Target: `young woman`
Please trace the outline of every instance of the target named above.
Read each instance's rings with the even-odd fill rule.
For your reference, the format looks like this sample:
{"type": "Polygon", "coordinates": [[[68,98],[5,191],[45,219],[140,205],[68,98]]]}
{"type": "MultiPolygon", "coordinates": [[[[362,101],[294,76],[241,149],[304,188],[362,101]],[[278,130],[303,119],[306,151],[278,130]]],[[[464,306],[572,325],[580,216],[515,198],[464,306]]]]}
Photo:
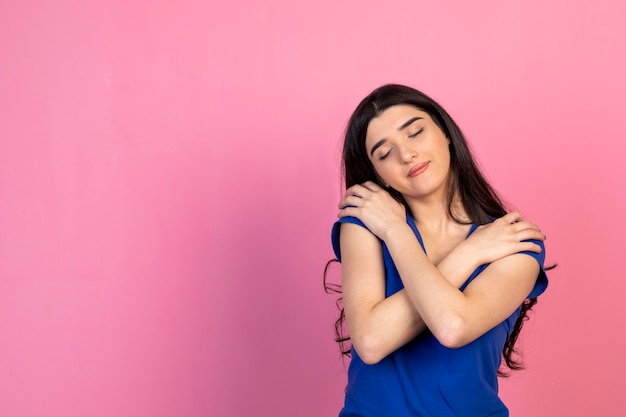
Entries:
{"type": "Polygon", "coordinates": [[[508,410],[499,398],[497,378],[502,356],[510,369],[520,368],[514,357],[514,345],[527,311],[548,285],[544,269],[544,236],[535,225],[522,219],[519,213],[507,213],[496,193],[479,171],[461,131],[444,109],[423,93],[405,86],[387,85],[376,89],[358,105],[347,126],[343,154],[346,193],[339,205],[339,219],[333,227],[332,241],[336,256],[342,263],[342,295],[346,321],[352,345],[347,390],[341,417],[422,416],[508,416],[508,410]]]}

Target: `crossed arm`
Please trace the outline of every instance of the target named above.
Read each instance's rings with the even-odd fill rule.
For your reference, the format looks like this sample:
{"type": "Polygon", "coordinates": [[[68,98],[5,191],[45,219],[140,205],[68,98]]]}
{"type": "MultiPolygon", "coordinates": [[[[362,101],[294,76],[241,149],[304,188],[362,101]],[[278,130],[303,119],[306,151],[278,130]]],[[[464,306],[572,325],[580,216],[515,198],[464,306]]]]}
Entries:
{"type": "Polygon", "coordinates": [[[468,239],[457,246],[437,265],[433,265],[424,253],[409,226],[404,222],[386,223],[383,232],[368,223],[367,215],[360,213],[359,219],[378,232],[378,236],[385,241],[403,282],[404,289],[385,299],[384,267],[381,243],[372,232],[353,224],[342,224],[340,240],[342,260],[342,282],[345,312],[352,342],[360,357],[367,363],[377,362],[412,339],[427,327],[442,344],[449,347],[460,347],[474,340],[504,320],[517,309],[532,289],[539,271],[539,266],[533,258],[516,252],[527,250],[540,251],[538,246],[524,240],[533,239],[543,240],[543,236],[532,223],[521,221],[518,213],[512,213],[477,231],[468,239]],[[492,263],[462,292],[458,290],[475,268],[484,263],[492,263]]]}

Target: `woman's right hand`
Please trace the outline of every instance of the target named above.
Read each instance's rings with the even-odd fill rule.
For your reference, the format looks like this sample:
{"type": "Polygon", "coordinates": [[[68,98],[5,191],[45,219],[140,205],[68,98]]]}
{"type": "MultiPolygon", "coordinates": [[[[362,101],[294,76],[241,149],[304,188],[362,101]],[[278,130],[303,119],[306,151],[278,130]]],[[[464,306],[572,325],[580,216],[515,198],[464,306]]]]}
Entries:
{"type": "Polygon", "coordinates": [[[546,237],[535,224],[527,220],[523,220],[519,212],[511,212],[489,224],[479,226],[464,242],[467,250],[471,251],[472,257],[476,257],[480,264],[490,263],[507,256],[520,252],[526,251],[540,253],[542,248],[535,243],[527,241],[532,240],[544,241],[546,237]]]}

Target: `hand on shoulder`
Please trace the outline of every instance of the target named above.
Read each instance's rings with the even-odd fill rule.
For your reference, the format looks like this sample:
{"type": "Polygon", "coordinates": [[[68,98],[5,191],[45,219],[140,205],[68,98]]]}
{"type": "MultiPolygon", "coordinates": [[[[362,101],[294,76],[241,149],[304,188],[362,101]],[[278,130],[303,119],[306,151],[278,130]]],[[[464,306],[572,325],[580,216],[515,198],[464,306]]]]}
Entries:
{"type": "Polygon", "coordinates": [[[358,218],[374,234],[383,240],[385,240],[387,232],[394,227],[399,226],[406,227],[406,210],[404,206],[396,200],[385,189],[370,181],[361,184],[353,186],[346,190],[346,194],[339,204],[339,218],[350,216],[358,218]]]}
{"type": "Polygon", "coordinates": [[[497,260],[513,254],[526,251],[538,253],[542,250],[540,246],[532,241],[541,241],[545,240],[545,236],[535,224],[527,220],[523,219],[519,212],[511,212],[489,224],[479,226],[464,243],[466,250],[470,250],[477,258],[481,264],[491,263],[497,260]]]}

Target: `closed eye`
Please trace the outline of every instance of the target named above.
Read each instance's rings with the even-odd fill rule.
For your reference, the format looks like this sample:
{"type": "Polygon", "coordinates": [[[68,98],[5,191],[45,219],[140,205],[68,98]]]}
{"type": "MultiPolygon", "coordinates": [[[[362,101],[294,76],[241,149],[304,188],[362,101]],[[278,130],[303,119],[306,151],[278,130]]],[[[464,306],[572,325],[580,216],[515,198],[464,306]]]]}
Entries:
{"type": "Polygon", "coordinates": [[[391,151],[390,149],[389,151],[388,151],[384,154],[381,156],[380,156],[379,160],[381,160],[381,161],[385,159],[390,155],[391,151]]]}
{"type": "Polygon", "coordinates": [[[408,137],[411,138],[413,138],[417,136],[417,135],[423,131],[423,128],[421,128],[416,132],[414,133],[409,135],[408,137]]]}

